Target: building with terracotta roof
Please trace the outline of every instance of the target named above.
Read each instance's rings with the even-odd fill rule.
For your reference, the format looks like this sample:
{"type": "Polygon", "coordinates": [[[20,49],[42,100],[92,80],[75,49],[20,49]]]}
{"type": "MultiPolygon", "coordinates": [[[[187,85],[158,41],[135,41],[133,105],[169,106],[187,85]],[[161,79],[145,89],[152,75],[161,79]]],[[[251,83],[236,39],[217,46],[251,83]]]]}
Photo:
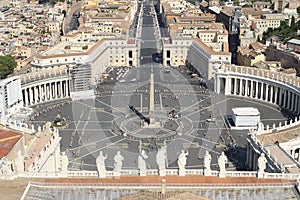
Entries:
{"type": "Polygon", "coordinates": [[[218,63],[227,63],[227,64],[231,63],[231,54],[228,50],[228,46],[224,43],[219,51],[215,51],[215,50],[207,45],[198,38],[190,39],[184,39],[174,38],[171,43],[167,41],[164,42],[163,53],[163,64],[167,66],[176,66],[185,65],[187,61],[191,65],[202,75],[204,79],[209,80],[212,78],[213,66],[218,63]]]}

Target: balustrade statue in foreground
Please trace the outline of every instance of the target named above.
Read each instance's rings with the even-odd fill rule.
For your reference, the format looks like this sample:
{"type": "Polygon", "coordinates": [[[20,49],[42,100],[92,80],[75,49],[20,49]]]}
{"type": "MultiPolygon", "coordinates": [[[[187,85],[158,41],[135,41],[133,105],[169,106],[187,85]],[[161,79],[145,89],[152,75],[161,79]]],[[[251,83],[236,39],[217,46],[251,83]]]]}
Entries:
{"type": "Polygon", "coordinates": [[[62,152],[61,157],[61,171],[63,172],[67,172],[68,170],[69,160],[66,154],[66,152],[62,152]]]}
{"type": "Polygon", "coordinates": [[[156,156],[156,164],[157,162],[159,172],[159,176],[166,176],[166,158],[167,160],[166,156],[167,156],[166,148],[165,146],[161,148],[160,148],[157,153],[156,156]]]}
{"type": "Polygon", "coordinates": [[[146,176],[147,174],[147,169],[146,160],[148,157],[145,153],[145,152],[146,151],[142,150],[138,157],[138,163],[139,175],[142,176],[146,176]]]}
{"type": "Polygon", "coordinates": [[[259,178],[263,178],[264,176],[265,171],[266,167],[267,160],[264,153],[262,153],[258,159],[258,166],[257,177],[259,178]]]}
{"type": "Polygon", "coordinates": [[[211,166],[210,168],[211,160],[211,156],[209,152],[207,151],[205,152],[204,161],[204,176],[211,176],[212,172],[211,174],[211,166]]]}
{"type": "Polygon", "coordinates": [[[121,170],[123,163],[124,157],[122,156],[120,151],[118,151],[116,155],[114,157],[114,172],[115,176],[120,176],[121,174],[121,170]]]}
{"type": "Polygon", "coordinates": [[[2,158],[1,161],[2,164],[1,165],[0,174],[4,175],[9,176],[13,174],[12,167],[12,162],[11,162],[7,160],[5,159],[7,158],[2,158]]]}
{"type": "Polygon", "coordinates": [[[222,152],[218,159],[219,173],[219,178],[225,178],[226,176],[226,168],[225,166],[228,161],[227,156],[223,153],[225,152],[222,152]]]}
{"type": "Polygon", "coordinates": [[[104,156],[102,151],[100,151],[98,157],[96,159],[96,164],[98,173],[98,177],[101,178],[106,178],[106,174],[105,161],[107,158],[107,154],[104,156]]]}
{"type": "Polygon", "coordinates": [[[186,152],[183,150],[181,150],[181,153],[179,155],[177,163],[178,163],[179,171],[178,175],[181,176],[185,176],[185,170],[187,169],[185,169],[187,157],[188,156],[188,152],[186,152]]]}

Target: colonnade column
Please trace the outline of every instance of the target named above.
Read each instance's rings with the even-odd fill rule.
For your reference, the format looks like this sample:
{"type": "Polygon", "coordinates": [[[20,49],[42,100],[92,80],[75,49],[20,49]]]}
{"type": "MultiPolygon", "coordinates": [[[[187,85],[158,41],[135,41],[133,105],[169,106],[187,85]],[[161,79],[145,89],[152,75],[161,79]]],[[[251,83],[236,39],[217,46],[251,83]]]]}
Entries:
{"type": "Polygon", "coordinates": [[[39,88],[40,93],[39,91],[40,98],[40,102],[44,101],[43,100],[43,96],[42,85],[37,86],[39,87],[39,88]]]}
{"type": "Polygon", "coordinates": [[[269,91],[269,84],[264,84],[266,85],[265,90],[265,101],[267,101],[268,103],[269,91]]]}
{"type": "Polygon", "coordinates": [[[238,94],[237,93],[237,78],[235,78],[234,81],[234,95],[238,94]]]}
{"type": "Polygon", "coordinates": [[[295,94],[293,93],[291,93],[291,99],[292,97],[291,102],[290,110],[293,111],[294,111],[295,103],[294,105],[295,101],[295,94]]]}
{"type": "Polygon", "coordinates": [[[263,83],[259,84],[261,85],[260,90],[260,98],[258,99],[263,99],[264,85],[263,83]]]}
{"type": "Polygon", "coordinates": [[[241,79],[240,78],[239,85],[240,83],[239,88],[239,95],[242,96],[243,84],[243,80],[241,79]]]}
{"type": "Polygon", "coordinates": [[[283,107],[286,108],[286,101],[287,93],[286,95],[287,91],[284,89],[283,88],[284,93],[283,91],[283,99],[284,97],[283,102],[283,107]]]}
{"type": "Polygon", "coordinates": [[[297,113],[297,109],[299,106],[298,107],[299,103],[299,96],[297,95],[295,95],[295,102],[294,106],[295,104],[294,111],[295,112],[297,113]]]}
{"type": "Polygon", "coordinates": [[[274,103],[277,104],[278,104],[277,99],[278,101],[278,90],[279,88],[274,86],[275,94],[274,103]]]}
{"type": "Polygon", "coordinates": [[[258,82],[256,80],[255,84],[256,82],[255,86],[256,84],[255,94],[255,98],[258,99],[258,82]]]}
{"type": "Polygon", "coordinates": [[[249,92],[248,87],[249,87],[248,84],[248,79],[246,79],[245,82],[245,87],[244,91],[246,98],[248,95],[248,90],[249,92]]]}
{"type": "Polygon", "coordinates": [[[290,109],[291,93],[288,89],[288,98],[287,107],[285,108],[290,109]]]}
{"type": "Polygon", "coordinates": [[[39,87],[37,86],[33,87],[35,88],[35,103],[41,102],[40,101],[40,94],[39,87]]]}
{"type": "Polygon", "coordinates": [[[274,89],[273,85],[270,85],[270,102],[273,103],[273,89],[274,89]]]}
{"type": "Polygon", "coordinates": [[[253,92],[255,92],[254,87],[254,82],[255,81],[251,80],[251,85],[250,96],[253,97],[254,97],[255,93],[253,92]]]}
{"type": "Polygon", "coordinates": [[[29,88],[25,88],[24,91],[25,100],[24,101],[26,107],[29,103],[28,102],[28,94],[27,89],[29,88]]]}
{"type": "Polygon", "coordinates": [[[69,81],[67,79],[66,84],[66,97],[69,96],[69,81]]]}
{"type": "Polygon", "coordinates": [[[60,98],[64,97],[63,94],[63,89],[62,85],[63,81],[60,81],[60,89],[59,87],[60,91],[60,98]]]}
{"type": "Polygon", "coordinates": [[[29,89],[29,104],[32,104],[33,102],[33,92],[31,86],[29,89]]]}

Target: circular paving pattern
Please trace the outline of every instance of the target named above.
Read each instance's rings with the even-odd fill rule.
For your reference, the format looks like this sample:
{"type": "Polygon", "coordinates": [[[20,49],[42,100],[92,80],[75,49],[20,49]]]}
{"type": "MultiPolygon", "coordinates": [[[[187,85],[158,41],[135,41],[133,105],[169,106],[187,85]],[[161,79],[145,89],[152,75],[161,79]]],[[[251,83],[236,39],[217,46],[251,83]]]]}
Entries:
{"type": "Polygon", "coordinates": [[[147,153],[147,169],[157,169],[156,158],[157,151],[164,146],[167,150],[167,168],[177,168],[177,158],[182,149],[188,151],[187,168],[203,168],[203,156],[206,150],[210,151],[212,158],[212,169],[217,168],[216,160],[221,151],[225,151],[230,161],[228,167],[242,169],[245,157],[245,148],[247,131],[233,131],[229,130],[224,120],[225,115],[231,114],[231,108],[250,106],[257,107],[261,113],[262,123],[269,124],[283,122],[287,117],[284,113],[280,112],[276,106],[250,99],[217,95],[207,90],[199,77],[195,77],[191,71],[185,68],[168,68],[157,65],[147,65],[135,68],[112,68],[107,70],[109,77],[96,86],[96,100],[82,100],[74,102],[64,101],[55,106],[48,105],[40,105],[34,108],[36,112],[34,119],[30,122],[36,125],[41,125],[47,121],[52,120],[59,114],[67,120],[68,125],[60,130],[61,140],[61,150],[68,152],[70,162],[69,169],[74,170],[96,170],[95,158],[99,155],[99,151],[103,151],[104,155],[108,155],[106,162],[107,170],[111,170],[114,165],[113,158],[119,150],[124,158],[123,169],[137,169],[137,158],[142,149],[147,153]],[[156,128],[145,128],[145,119],[149,119],[150,115],[149,108],[149,91],[150,85],[149,78],[152,67],[154,72],[155,104],[154,117],[156,122],[161,124],[156,128]],[[139,112],[134,112],[133,108],[139,112]]]}

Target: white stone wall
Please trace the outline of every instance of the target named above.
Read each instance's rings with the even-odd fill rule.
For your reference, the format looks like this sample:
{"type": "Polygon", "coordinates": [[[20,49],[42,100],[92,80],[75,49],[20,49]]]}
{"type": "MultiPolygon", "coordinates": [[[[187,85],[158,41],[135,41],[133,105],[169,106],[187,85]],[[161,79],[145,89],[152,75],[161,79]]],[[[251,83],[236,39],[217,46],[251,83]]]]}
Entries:
{"type": "Polygon", "coordinates": [[[11,115],[17,113],[23,105],[23,100],[21,90],[21,84],[20,77],[18,76],[14,76],[0,81],[0,106],[1,118],[2,120],[7,118],[11,115]]]}

